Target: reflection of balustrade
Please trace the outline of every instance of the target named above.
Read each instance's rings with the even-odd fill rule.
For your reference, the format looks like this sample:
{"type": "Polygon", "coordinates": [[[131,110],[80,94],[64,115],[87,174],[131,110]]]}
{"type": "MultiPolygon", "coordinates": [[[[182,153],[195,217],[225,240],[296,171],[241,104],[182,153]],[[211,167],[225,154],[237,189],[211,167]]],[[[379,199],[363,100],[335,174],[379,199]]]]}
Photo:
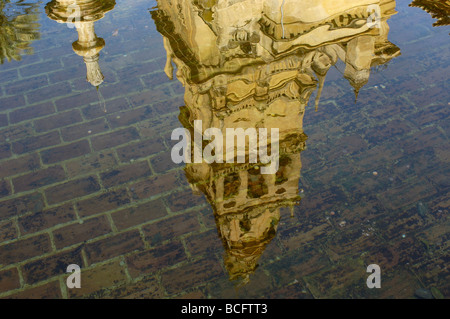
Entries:
{"type": "Polygon", "coordinates": [[[115,5],[115,0],[53,0],[46,5],[46,12],[49,18],[60,23],[65,23],[69,25],[73,24],[78,32],[78,40],[72,44],[73,49],[76,54],[82,57],[86,65],[87,73],[87,81],[97,87],[103,82],[104,78],[99,63],[99,53],[105,45],[104,39],[100,38],[95,34],[94,23],[104,17],[105,13],[113,9],[115,5]]]}

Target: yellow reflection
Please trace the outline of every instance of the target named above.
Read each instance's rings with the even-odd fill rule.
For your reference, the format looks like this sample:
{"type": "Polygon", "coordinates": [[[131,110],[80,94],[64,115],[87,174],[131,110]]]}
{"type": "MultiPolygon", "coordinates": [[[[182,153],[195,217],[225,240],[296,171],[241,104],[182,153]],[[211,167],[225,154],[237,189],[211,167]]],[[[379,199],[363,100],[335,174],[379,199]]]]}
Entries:
{"type": "Polygon", "coordinates": [[[21,61],[21,54],[33,55],[33,48],[30,46],[33,41],[40,38],[39,27],[41,26],[37,22],[39,18],[39,4],[35,3],[25,3],[21,1],[0,0],[0,64],[3,64],[6,59],[9,63],[12,60],[21,61]]]}
{"type": "MultiPolygon", "coordinates": [[[[300,203],[299,186],[301,163],[300,152],[305,149],[307,137],[303,130],[303,117],[312,93],[317,90],[315,106],[319,106],[321,92],[325,85],[325,78],[330,68],[340,60],[346,65],[343,75],[353,87],[356,95],[369,79],[371,67],[383,64],[400,54],[400,50],[387,40],[389,29],[387,21],[395,12],[395,1],[349,0],[296,1],[292,0],[250,0],[244,1],[174,0],[170,1],[158,1],[158,9],[151,12],[158,31],[162,34],[167,55],[165,70],[168,77],[172,79],[175,63],[177,79],[185,86],[185,106],[181,108],[179,119],[195,145],[195,121],[202,121],[201,134],[211,128],[218,128],[224,137],[228,128],[256,128],[279,129],[279,170],[274,174],[262,174],[262,162],[251,163],[248,146],[245,163],[188,162],[185,169],[186,175],[193,190],[205,194],[213,209],[219,234],[225,247],[225,264],[231,279],[238,279],[244,284],[248,282],[266,246],[275,236],[280,216],[280,207],[292,207],[300,203]]],[[[269,140],[267,147],[272,149],[274,141],[269,140]]],[[[234,154],[235,149],[228,149],[223,152],[234,154]]],[[[208,144],[203,141],[202,150],[208,144]]]]}
{"type": "Polygon", "coordinates": [[[70,28],[75,27],[78,33],[78,40],[73,43],[72,47],[75,53],[83,58],[87,69],[87,81],[97,87],[103,82],[104,78],[99,65],[99,53],[105,45],[104,39],[99,37],[95,34],[94,25],[95,21],[102,19],[106,13],[114,8],[115,4],[115,0],[53,0],[47,4],[45,8],[48,17],[60,23],[66,24],[70,28]]]}

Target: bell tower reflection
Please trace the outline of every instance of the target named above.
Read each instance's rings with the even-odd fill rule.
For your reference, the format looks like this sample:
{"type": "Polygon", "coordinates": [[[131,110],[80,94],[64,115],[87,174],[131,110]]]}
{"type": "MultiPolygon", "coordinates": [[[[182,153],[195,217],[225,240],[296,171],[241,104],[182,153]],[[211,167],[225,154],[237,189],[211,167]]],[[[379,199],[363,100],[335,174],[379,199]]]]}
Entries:
{"type": "MultiPolygon", "coordinates": [[[[395,1],[368,1],[330,0],[298,2],[293,0],[257,1],[195,1],[175,0],[170,2],[158,1],[158,9],[151,12],[158,31],[162,34],[167,55],[165,70],[168,77],[172,78],[175,63],[177,79],[185,86],[185,105],[180,110],[179,120],[190,133],[191,139],[195,134],[195,121],[202,120],[201,134],[210,128],[218,128],[225,137],[227,128],[256,128],[279,129],[279,170],[273,174],[261,174],[262,163],[206,163],[187,163],[185,169],[186,176],[194,192],[205,194],[214,211],[218,231],[225,249],[224,261],[231,280],[237,279],[244,285],[257,267],[258,260],[275,235],[282,206],[292,208],[300,203],[299,184],[301,165],[301,152],[305,149],[307,136],[303,131],[303,117],[312,93],[317,90],[315,105],[317,110],[328,70],[340,60],[346,64],[343,75],[353,87],[356,96],[369,79],[371,67],[385,63],[400,54],[400,49],[387,40],[389,17],[395,13],[395,1]],[[378,14],[377,28],[368,27],[368,19],[376,8],[378,14]]],[[[268,141],[268,149],[272,146],[273,141],[268,141]]]]}
{"type": "Polygon", "coordinates": [[[87,73],[87,81],[97,88],[103,82],[104,78],[99,65],[99,52],[105,47],[105,42],[103,38],[99,38],[95,33],[94,26],[95,21],[102,19],[106,13],[114,8],[115,4],[115,0],[53,0],[47,4],[45,8],[48,17],[60,23],[68,24],[69,27],[75,27],[78,33],[78,40],[73,43],[72,47],[75,53],[83,58],[86,65],[87,73]]]}

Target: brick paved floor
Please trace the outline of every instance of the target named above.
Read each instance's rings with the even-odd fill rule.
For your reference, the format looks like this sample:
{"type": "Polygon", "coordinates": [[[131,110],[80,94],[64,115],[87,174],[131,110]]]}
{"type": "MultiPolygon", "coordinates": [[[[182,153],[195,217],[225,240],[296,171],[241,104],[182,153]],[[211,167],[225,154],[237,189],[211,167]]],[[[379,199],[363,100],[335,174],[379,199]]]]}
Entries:
{"type": "Polygon", "coordinates": [[[446,297],[450,296],[449,252],[449,110],[449,60],[448,29],[431,28],[432,20],[425,12],[398,3],[400,13],[390,20],[390,40],[401,48],[402,56],[395,59],[387,69],[374,73],[355,104],[349,85],[336,70],[330,71],[319,111],[307,108],[304,130],[308,134],[307,149],[302,152],[302,174],[300,187],[304,189],[304,197],[293,218],[284,210],[275,239],[268,245],[249,284],[237,290],[229,279],[223,261],[224,248],[219,237],[211,208],[204,196],[195,196],[186,180],[182,165],[174,165],[170,159],[170,132],[180,125],[178,117],[184,91],[179,81],[169,81],[162,72],[165,61],[165,50],[148,11],[149,1],[136,1],[135,7],[121,2],[96,25],[96,34],[107,42],[100,56],[100,64],[106,79],[99,89],[105,101],[106,114],[95,89],[86,81],[83,60],[72,52],[71,44],[76,38],[76,32],[41,15],[41,40],[34,42],[35,54],[0,66],[0,298],[187,298],[260,297],[283,298],[366,297],[413,297],[415,289],[437,287],[446,297]],[[383,269],[382,290],[368,290],[365,286],[365,264],[378,263],[383,269]],[[73,263],[82,266],[82,289],[67,289],[65,267],[73,263]],[[414,30],[410,30],[410,15],[418,19],[414,30]],[[406,37],[417,30],[417,36],[406,37]]]}

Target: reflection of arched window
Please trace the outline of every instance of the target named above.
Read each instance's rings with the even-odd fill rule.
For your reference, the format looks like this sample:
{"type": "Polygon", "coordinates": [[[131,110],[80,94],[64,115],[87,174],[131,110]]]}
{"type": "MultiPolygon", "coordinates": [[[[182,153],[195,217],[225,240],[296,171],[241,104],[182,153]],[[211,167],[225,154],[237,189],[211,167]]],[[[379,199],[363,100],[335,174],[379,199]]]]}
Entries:
{"type": "Polygon", "coordinates": [[[34,3],[23,3],[22,1],[12,0],[0,0],[0,64],[3,64],[5,60],[9,61],[14,60],[21,61],[21,54],[33,54],[33,49],[30,45],[32,41],[40,38],[39,28],[40,26],[37,22],[39,18],[38,4],[34,3]]]}
{"type": "Polygon", "coordinates": [[[237,173],[232,173],[230,174],[225,176],[224,181],[224,194],[223,199],[227,199],[238,194],[239,193],[239,189],[241,182],[239,178],[239,174],[237,173]]]}
{"type": "Polygon", "coordinates": [[[281,156],[280,159],[279,165],[279,169],[276,173],[276,178],[275,185],[280,185],[287,181],[288,181],[287,166],[291,163],[292,159],[287,156],[281,156]]]}
{"type": "Polygon", "coordinates": [[[253,168],[248,171],[248,189],[247,196],[250,198],[258,198],[268,193],[268,188],[265,182],[265,180],[262,174],[261,173],[259,168],[253,168]]]}

